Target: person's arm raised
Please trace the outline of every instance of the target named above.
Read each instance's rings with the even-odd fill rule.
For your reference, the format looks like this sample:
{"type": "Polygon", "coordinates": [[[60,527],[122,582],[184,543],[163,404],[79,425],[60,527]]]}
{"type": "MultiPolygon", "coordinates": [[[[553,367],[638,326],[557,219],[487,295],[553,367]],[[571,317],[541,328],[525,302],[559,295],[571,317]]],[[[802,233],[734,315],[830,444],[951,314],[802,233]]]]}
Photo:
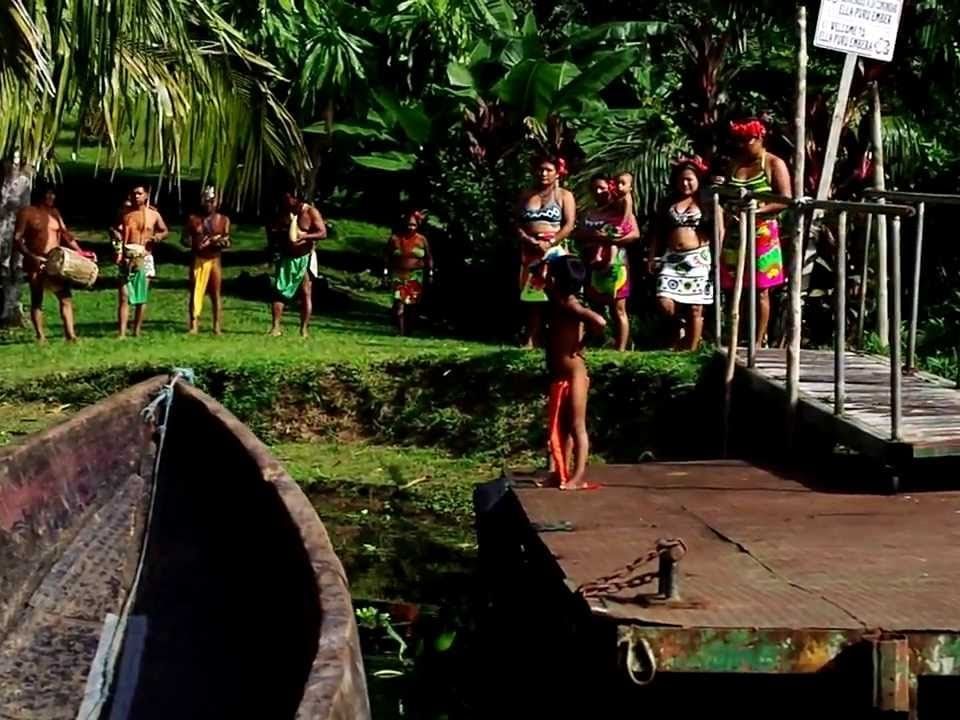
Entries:
{"type": "Polygon", "coordinates": [[[571,295],[562,301],[562,305],[570,312],[580,320],[586,324],[593,332],[602,332],[607,325],[606,321],[602,316],[586,307],[577,300],[575,296],[571,295]]]}
{"type": "Polygon", "coordinates": [[[301,232],[299,239],[302,241],[313,241],[322,240],[327,237],[327,232],[325,224],[321,214],[315,207],[308,208],[308,215],[310,222],[310,227],[309,231],[305,233],[301,232]]]}

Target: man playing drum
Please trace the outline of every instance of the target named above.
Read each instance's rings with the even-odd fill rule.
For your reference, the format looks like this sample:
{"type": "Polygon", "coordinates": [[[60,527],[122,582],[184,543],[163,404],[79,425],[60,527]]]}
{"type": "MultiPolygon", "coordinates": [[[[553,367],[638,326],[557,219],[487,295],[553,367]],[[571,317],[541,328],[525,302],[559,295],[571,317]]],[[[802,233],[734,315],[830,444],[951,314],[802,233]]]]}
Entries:
{"type": "Polygon", "coordinates": [[[221,293],[222,273],[221,256],[222,250],[230,246],[230,218],[219,212],[219,199],[212,185],[202,192],[202,211],[188,215],[183,232],[183,242],[190,247],[193,255],[190,277],[188,304],[190,334],[197,334],[204,297],[210,294],[213,310],[213,331],[216,336],[222,334],[222,306],[221,293]]]}
{"type": "Polygon", "coordinates": [[[124,216],[122,245],[116,261],[120,266],[122,284],[119,291],[118,330],[121,338],[126,337],[130,305],[135,306],[134,336],[141,335],[145,311],[149,293],[149,278],[154,274],[152,250],[155,244],[167,237],[169,231],[160,213],[149,204],[149,197],[145,187],[141,185],[133,187],[131,198],[133,206],[124,216]]]}
{"type": "Polygon", "coordinates": [[[317,276],[317,264],[314,249],[315,241],[326,238],[326,227],[320,212],[314,207],[306,203],[299,192],[291,190],[285,193],[281,209],[281,216],[276,226],[268,229],[268,242],[276,255],[274,276],[272,282],[274,297],[272,305],[272,324],[269,334],[276,337],[281,334],[281,318],[285,304],[291,300],[299,293],[301,302],[300,319],[300,336],[307,337],[312,306],[312,278],[317,276]]]}
{"type": "Polygon", "coordinates": [[[34,203],[20,211],[17,216],[14,237],[15,246],[23,258],[23,266],[30,289],[31,308],[30,313],[38,342],[46,342],[43,320],[43,297],[45,288],[52,290],[58,299],[65,337],[68,342],[76,341],[71,291],[68,280],[48,276],[44,271],[48,256],[53,249],[63,246],[81,252],[76,240],[66,227],[55,205],[56,195],[51,187],[40,190],[34,203]]]}

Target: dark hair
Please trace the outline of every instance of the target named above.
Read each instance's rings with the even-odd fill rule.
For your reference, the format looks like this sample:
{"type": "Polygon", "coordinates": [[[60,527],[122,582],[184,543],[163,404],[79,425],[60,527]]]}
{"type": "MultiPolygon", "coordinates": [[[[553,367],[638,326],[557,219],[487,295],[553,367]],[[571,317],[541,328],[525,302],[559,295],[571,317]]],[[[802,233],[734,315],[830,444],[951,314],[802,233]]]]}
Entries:
{"type": "Polygon", "coordinates": [[[545,164],[550,164],[554,166],[559,178],[565,178],[569,173],[569,168],[566,159],[558,155],[541,154],[534,157],[532,168],[535,170],[545,164]]]}
{"type": "Polygon", "coordinates": [[[553,280],[553,291],[564,297],[577,294],[581,291],[586,277],[586,269],[582,261],[574,255],[563,255],[550,259],[548,268],[553,280]]]}
{"type": "Polygon", "coordinates": [[[33,189],[31,195],[33,203],[37,203],[44,199],[48,193],[57,193],[57,188],[54,183],[46,181],[37,184],[33,189]]]}
{"type": "Polygon", "coordinates": [[[595,183],[600,181],[609,182],[609,175],[602,173],[597,172],[591,177],[589,182],[591,186],[595,183]]]}

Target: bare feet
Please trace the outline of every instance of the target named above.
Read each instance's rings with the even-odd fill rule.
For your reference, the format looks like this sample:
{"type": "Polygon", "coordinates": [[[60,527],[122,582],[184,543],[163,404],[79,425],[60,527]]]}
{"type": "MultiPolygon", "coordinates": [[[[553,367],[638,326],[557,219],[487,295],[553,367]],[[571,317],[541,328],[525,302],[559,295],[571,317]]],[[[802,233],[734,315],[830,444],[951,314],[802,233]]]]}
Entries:
{"type": "Polygon", "coordinates": [[[75,336],[70,336],[65,338],[66,342],[72,344],[77,344],[79,341],[78,337],[74,335],[75,336]]]}
{"type": "Polygon", "coordinates": [[[273,327],[268,331],[268,335],[272,337],[278,337],[282,335],[282,329],[278,327],[273,327]]]}
{"type": "Polygon", "coordinates": [[[299,334],[302,339],[305,339],[309,337],[309,334],[307,329],[303,328],[302,327],[299,333],[299,334]]]}
{"type": "Polygon", "coordinates": [[[565,491],[571,491],[594,490],[599,489],[601,485],[594,483],[587,482],[583,476],[579,477],[571,478],[567,483],[559,485],[559,489],[565,491]]]}
{"type": "Polygon", "coordinates": [[[213,334],[216,336],[219,336],[223,334],[223,330],[219,327],[215,327],[213,330],[213,334]]]}
{"type": "Polygon", "coordinates": [[[46,345],[48,342],[46,337],[41,335],[36,337],[36,343],[42,345],[46,345]]]}
{"type": "Polygon", "coordinates": [[[188,329],[187,334],[190,335],[197,335],[198,333],[198,329],[196,325],[191,325],[188,329]]]}

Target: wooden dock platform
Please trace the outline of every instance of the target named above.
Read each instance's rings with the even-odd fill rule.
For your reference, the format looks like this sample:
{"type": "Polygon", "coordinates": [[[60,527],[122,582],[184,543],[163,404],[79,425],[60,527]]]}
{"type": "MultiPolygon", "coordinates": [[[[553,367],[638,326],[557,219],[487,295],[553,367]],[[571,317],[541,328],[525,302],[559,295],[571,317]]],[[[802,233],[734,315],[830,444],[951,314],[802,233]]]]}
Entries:
{"type": "Polygon", "coordinates": [[[634,675],[646,676],[691,673],[803,674],[827,672],[852,655],[871,666],[875,681],[874,708],[904,712],[915,709],[919,677],[960,675],[960,606],[954,601],[960,578],[955,549],[960,546],[960,490],[895,496],[816,490],[805,484],[736,460],[592,467],[588,478],[604,486],[597,491],[569,492],[534,487],[521,475],[508,475],[499,482],[530,538],[523,543],[529,556],[537,546],[543,562],[554,569],[542,574],[581,599],[597,621],[617,625],[617,644],[627,649],[626,665],[634,675]],[[641,563],[624,578],[621,570],[653,550],[660,538],[681,538],[688,550],[676,567],[679,594],[671,600],[658,593],[657,560],[641,563]],[[620,587],[596,594],[587,590],[614,575],[620,587]]]}
{"type": "MultiPolygon", "coordinates": [[[[844,414],[837,416],[834,411],[834,354],[832,350],[803,350],[801,354],[799,422],[814,426],[833,437],[838,443],[900,468],[914,459],[930,457],[960,456],[960,393],[955,383],[930,374],[920,372],[902,377],[902,419],[900,439],[893,439],[891,431],[890,373],[889,359],[881,356],[849,352],[845,353],[846,385],[844,414]]],[[[744,351],[738,355],[738,387],[767,397],[780,408],[786,404],[786,352],[778,349],[758,350],[755,368],[747,368],[744,351]]]]}

